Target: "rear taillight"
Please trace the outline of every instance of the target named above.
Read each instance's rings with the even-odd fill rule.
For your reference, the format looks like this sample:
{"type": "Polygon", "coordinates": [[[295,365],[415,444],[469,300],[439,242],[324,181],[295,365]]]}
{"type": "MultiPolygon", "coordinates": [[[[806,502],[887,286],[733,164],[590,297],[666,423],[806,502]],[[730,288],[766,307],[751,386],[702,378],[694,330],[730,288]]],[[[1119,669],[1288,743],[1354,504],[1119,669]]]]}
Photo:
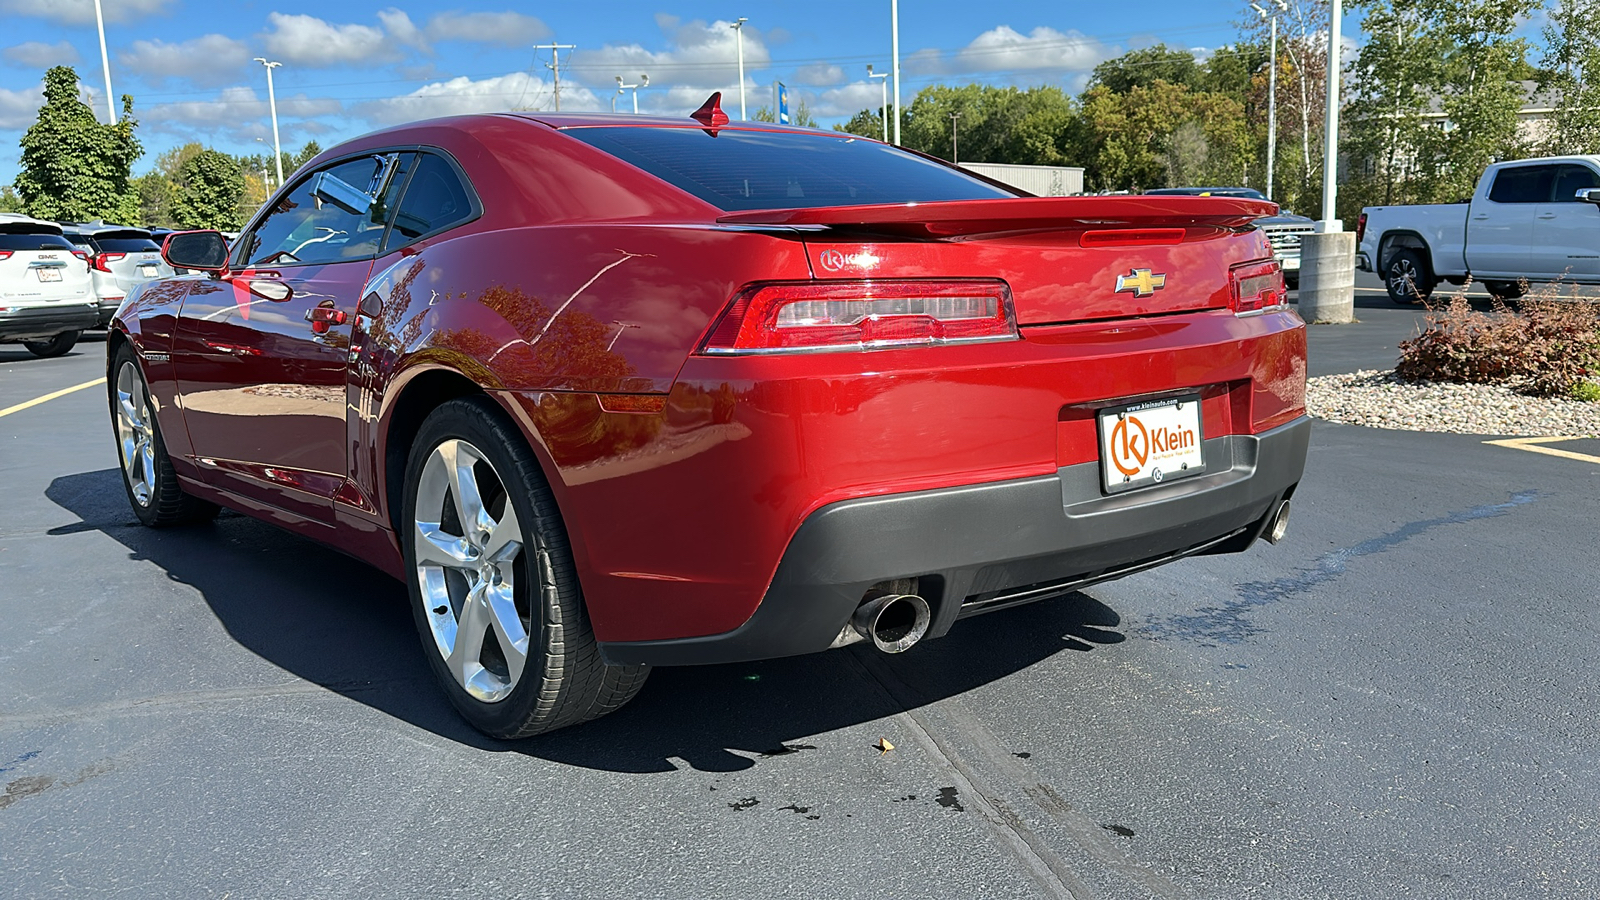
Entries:
{"type": "Polygon", "coordinates": [[[72,250],[71,253],[76,257],[88,263],[90,262],[90,256],[86,251],[80,250],[72,250]]]}
{"type": "Polygon", "coordinates": [[[0,262],[8,259],[13,255],[14,251],[6,250],[0,250],[0,262]]]}
{"type": "Polygon", "coordinates": [[[1363,239],[1368,217],[1366,212],[1362,212],[1358,217],[1356,233],[1356,242],[1359,246],[1363,239]]]}
{"type": "Polygon", "coordinates": [[[1277,260],[1266,260],[1234,266],[1230,271],[1231,291],[1231,308],[1236,314],[1257,312],[1284,307],[1287,302],[1287,293],[1281,265],[1277,260]]]}
{"type": "Polygon", "coordinates": [[[1008,287],[1002,281],[872,281],[788,283],[757,285],[740,292],[711,331],[702,348],[703,353],[721,355],[856,350],[1008,340],[1019,338],[1008,287]]]}
{"type": "Polygon", "coordinates": [[[117,253],[103,252],[92,257],[91,264],[97,270],[110,273],[109,263],[119,261],[126,257],[126,253],[117,253]]]}

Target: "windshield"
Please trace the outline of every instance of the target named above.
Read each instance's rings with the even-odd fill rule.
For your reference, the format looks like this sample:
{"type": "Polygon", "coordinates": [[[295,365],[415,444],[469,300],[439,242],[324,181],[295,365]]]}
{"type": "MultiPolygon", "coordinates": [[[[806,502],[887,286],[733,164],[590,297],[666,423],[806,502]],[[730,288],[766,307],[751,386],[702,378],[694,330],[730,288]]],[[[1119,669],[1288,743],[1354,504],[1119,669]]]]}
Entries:
{"type": "Polygon", "coordinates": [[[878,142],[848,136],[721,129],[713,135],[700,128],[646,127],[574,127],[563,132],[592,145],[726,211],[1014,197],[1018,195],[947,166],[878,142]]]}

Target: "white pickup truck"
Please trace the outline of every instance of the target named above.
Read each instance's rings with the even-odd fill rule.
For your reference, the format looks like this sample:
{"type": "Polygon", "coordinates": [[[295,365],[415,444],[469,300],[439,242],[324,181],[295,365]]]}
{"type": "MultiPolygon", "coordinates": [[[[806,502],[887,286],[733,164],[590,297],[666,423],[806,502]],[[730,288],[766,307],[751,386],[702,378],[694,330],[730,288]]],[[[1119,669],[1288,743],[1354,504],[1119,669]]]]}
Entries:
{"type": "Polygon", "coordinates": [[[1361,212],[1357,232],[1357,268],[1382,275],[1390,298],[1397,303],[1413,303],[1427,298],[1441,280],[1460,285],[1470,278],[1498,296],[1508,298],[1522,294],[1522,282],[1538,283],[1560,279],[1572,283],[1600,283],[1600,156],[1562,156],[1495,163],[1486,169],[1470,200],[1451,204],[1368,207],[1361,212]]]}

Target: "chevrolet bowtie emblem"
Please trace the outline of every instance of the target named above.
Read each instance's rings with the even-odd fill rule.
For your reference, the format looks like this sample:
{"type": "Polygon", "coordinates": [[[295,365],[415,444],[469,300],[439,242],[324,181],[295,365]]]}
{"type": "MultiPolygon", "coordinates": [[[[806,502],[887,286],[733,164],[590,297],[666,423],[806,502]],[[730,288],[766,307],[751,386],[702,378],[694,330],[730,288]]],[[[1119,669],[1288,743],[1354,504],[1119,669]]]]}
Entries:
{"type": "Polygon", "coordinates": [[[1165,273],[1153,274],[1149,268],[1132,269],[1128,275],[1117,275],[1115,292],[1131,292],[1137,297],[1148,297],[1164,287],[1166,278],[1165,273]]]}

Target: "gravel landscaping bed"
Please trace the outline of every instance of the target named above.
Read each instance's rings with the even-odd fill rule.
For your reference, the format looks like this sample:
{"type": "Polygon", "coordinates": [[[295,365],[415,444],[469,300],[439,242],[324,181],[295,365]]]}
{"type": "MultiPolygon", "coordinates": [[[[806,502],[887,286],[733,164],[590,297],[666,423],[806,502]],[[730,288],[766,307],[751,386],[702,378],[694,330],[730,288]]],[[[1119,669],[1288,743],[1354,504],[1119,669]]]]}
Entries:
{"type": "Polygon", "coordinates": [[[1310,378],[1307,387],[1307,404],[1310,414],[1333,422],[1399,430],[1506,436],[1557,436],[1588,437],[1600,436],[1600,403],[1524,396],[1502,386],[1483,384],[1414,383],[1401,380],[1391,371],[1364,370],[1353,373],[1310,378]]]}

